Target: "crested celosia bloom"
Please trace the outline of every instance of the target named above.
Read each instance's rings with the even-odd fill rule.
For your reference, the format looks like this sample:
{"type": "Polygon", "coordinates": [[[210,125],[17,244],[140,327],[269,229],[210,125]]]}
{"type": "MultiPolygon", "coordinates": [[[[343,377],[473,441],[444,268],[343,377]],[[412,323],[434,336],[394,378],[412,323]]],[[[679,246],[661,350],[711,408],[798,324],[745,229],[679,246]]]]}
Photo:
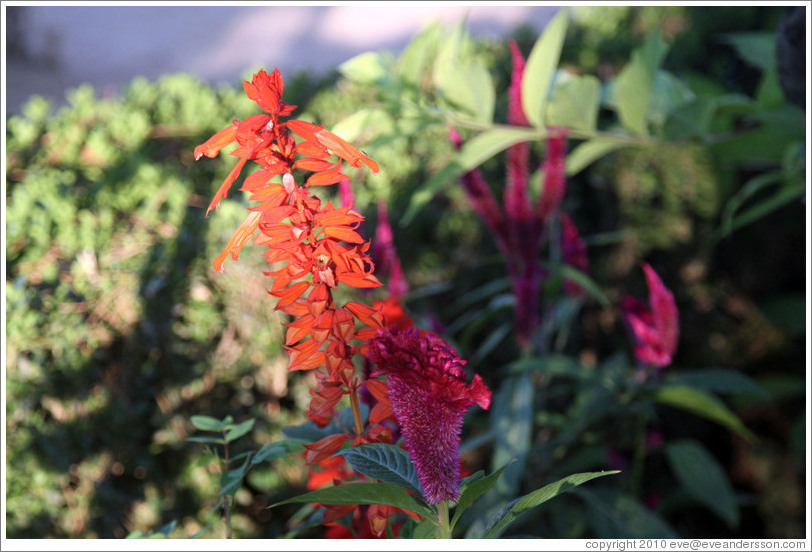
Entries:
{"type": "Polygon", "coordinates": [[[460,467],[459,444],[463,418],[468,408],[476,404],[486,409],[490,406],[491,393],[477,374],[468,385],[463,367],[465,361],[459,358],[455,350],[437,335],[430,333],[420,333],[417,329],[402,330],[380,330],[378,336],[369,340],[367,357],[378,366],[373,375],[386,375],[390,401],[404,437],[405,443],[414,464],[427,501],[432,504],[458,499],[460,467]]]}
{"type": "Polygon", "coordinates": [[[644,263],[642,267],[645,273],[649,294],[648,305],[633,297],[625,297],[621,306],[634,343],[635,356],[641,363],[660,368],[670,365],[677,346],[679,335],[679,315],[673,295],[665,286],[660,278],[650,265],[644,263]]]}

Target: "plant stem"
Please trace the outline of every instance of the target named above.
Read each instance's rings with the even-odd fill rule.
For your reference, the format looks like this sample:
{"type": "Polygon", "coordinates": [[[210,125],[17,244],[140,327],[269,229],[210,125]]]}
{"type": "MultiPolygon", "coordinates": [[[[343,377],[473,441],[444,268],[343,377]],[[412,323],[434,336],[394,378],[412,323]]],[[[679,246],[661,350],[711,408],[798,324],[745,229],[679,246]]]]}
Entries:
{"type": "MultiPolygon", "coordinates": [[[[230,512],[229,495],[225,493],[223,500],[224,515],[226,527],[226,539],[232,539],[232,529],[230,519],[230,512]]],[[[229,466],[229,451],[228,442],[226,439],[226,430],[223,431],[224,443],[224,467],[222,471],[223,474],[227,473],[229,466]]]]}
{"type": "Polygon", "coordinates": [[[359,400],[357,394],[357,390],[351,390],[350,394],[350,400],[355,426],[356,434],[360,436],[364,433],[364,428],[360,408],[359,400]]]}
{"type": "Polygon", "coordinates": [[[451,530],[449,520],[449,514],[448,501],[443,501],[438,506],[438,526],[435,539],[451,539],[451,530]]]}

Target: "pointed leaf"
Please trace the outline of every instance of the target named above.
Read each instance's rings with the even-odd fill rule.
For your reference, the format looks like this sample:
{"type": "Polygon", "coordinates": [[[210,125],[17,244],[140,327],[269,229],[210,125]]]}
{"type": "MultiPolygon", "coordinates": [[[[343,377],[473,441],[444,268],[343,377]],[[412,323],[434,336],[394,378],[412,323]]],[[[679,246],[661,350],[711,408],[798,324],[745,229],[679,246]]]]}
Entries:
{"type": "Polygon", "coordinates": [[[580,144],[573,149],[566,159],[566,173],[569,177],[575,175],[592,163],[609,153],[615,150],[633,145],[633,144],[625,140],[618,138],[599,137],[591,139],[580,144]]]}
{"type": "Polygon", "coordinates": [[[422,487],[419,483],[415,469],[408,452],[395,445],[378,443],[373,443],[349,448],[338,452],[336,456],[343,456],[353,469],[366,476],[388,483],[392,483],[411,490],[422,495],[422,487]]]}
{"type": "Polygon", "coordinates": [[[752,443],[755,439],[754,434],[746,428],[739,418],[732,412],[716,397],[686,386],[665,386],[654,392],[654,398],[661,403],[690,412],[708,419],[726,427],[752,443]]]}
{"type": "Polygon", "coordinates": [[[612,98],[621,122],[625,128],[639,135],[647,136],[646,115],[651,98],[656,74],[668,50],[668,46],[662,38],[658,29],[649,34],[642,46],[633,52],[631,61],[617,76],[612,87],[612,98]]]}
{"type": "Polygon", "coordinates": [[[235,440],[249,432],[253,428],[255,421],[254,419],[249,419],[233,427],[226,433],[225,440],[227,443],[235,440]]]}
{"type": "Polygon", "coordinates": [[[599,477],[619,473],[619,471],[606,471],[602,472],[591,472],[571,475],[521,497],[511,506],[499,514],[492,520],[483,538],[497,538],[510,524],[514,522],[518,515],[528,510],[532,509],[549,500],[582,484],[599,477]]]}
{"type": "Polygon", "coordinates": [[[495,155],[513,145],[521,142],[537,140],[545,137],[545,132],[534,129],[515,127],[501,127],[482,132],[463,145],[461,149],[448,164],[414,192],[410,203],[401,221],[402,226],[408,224],[418,211],[426,204],[439,192],[441,188],[465,173],[477,167],[495,155]]]}
{"type": "Polygon", "coordinates": [[[372,84],[382,82],[388,79],[389,73],[386,63],[382,55],[377,52],[365,52],[354,57],[339,65],[338,70],[345,78],[358,83],[372,84]]]}
{"type": "Polygon", "coordinates": [[[465,509],[469,507],[473,502],[492,488],[509,464],[509,463],[486,477],[475,480],[465,486],[462,490],[451,523],[452,529],[465,509]]]}
{"type": "Polygon", "coordinates": [[[191,416],[191,424],[197,429],[203,431],[219,432],[225,430],[227,423],[212,417],[206,416],[191,416]]]}
{"type": "Polygon", "coordinates": [[[397,507],[417,514],[425,518],[433,518],[434,514],[429,508],[420,504],[414,496],[410,494],[403,488],[390,483],[350,483],[321,489],[279,502],[270,507],[274,507],[290,503],[315,503],[335,505],[363,504],[368,505],[378,504],[397,507]]]}
{"type": "Polygon", "coordinates": [[[516,459],[496,485],[501,496],[516,495],[526,457],[531,445],[532,437],[534,387],[531,374],[525,373],[505,380],[494,399],[490,418],[491,426],[495,436],[494,443],[494,450],[491,463],[494,470],[516,459]]]}
{"type": "Polygon", "coordinates": [[[594,131],[596,127],[600,98],[600,82],[596,77],[588,75],[567,78],[555,86],[553,94],[548,103],[546,114],[546,123],[551,126],[567,127],[575,130],[594,131]]]}
{"type": "Polygon", "coordinates": [[[721,394],[745,394],[758,396],[766,398],[769,394],[754,379],[740,371],[721,368],[707,368],[671,373],[664,379],[665,383],[685,386],[721,394]]]}
{"type": "Polygon", "coordinates": [[[521,87],[522,95],[522,107],[530,123],[537,128],[542,128],[544,124],[544,116],[551,83],[556,68],[558,64],[568,24],[568,10],[561,8],[554,18],[549,22],[529,55],[526,63],[521,87]]]}
{"type": "Polygon", "coordinates": [[[712,455],[699,442],[692,440],[683,440],[669,443],[666,447],[665,452],[672,471],[682,486],[692,497],[718,515],[732,528],[738,526],[740,517],[738,505],[734,490],[723,469],[712,455]]]}
{"type": "Polygon", "coordinates": [[[283,439],[279,441],[266,443],[261,447],[253,457],[251,461],[252,464],[258,464],[262,462],[271,462],[291,453],[300,453],[305,450],[302,445],[302,441],[295,439],[283,439]]]}

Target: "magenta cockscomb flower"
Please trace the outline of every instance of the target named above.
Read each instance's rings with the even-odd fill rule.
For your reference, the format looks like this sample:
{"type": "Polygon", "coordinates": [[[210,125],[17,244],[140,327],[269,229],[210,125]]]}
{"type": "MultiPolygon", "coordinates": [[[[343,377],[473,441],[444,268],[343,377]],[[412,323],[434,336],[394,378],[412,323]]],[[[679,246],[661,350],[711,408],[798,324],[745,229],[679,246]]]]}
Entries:
{"type": "Polygon", "coordinates": [[[420,332],[416,329],[400,330],[381,330],[377,336],[369,341],[367,357],[378,366],[373,375],[383,374],[388,376],[389,398],[423,489],[426,500],[432,505],[459,498],[459,444],[463,418],[468,408],[476,404],[486,409],[490,406],[491,393],[477,374],[468,385],[463,368],[464,360],[460,359],[455,350],[436,334],[420,332]]]}
{"type": "Polygon", "coordinates": [[[644,263],[642,267],[645,273],[649,292],[649,301],[648,305],[633,297],[624,298],[622,305],[625,320],[633,336],[635,356],[642,363],[661,368],[670,364],[676,349],[679,335],[679,317],[673,294],[667,289],[658,275],[648,264],[644,263]]]}

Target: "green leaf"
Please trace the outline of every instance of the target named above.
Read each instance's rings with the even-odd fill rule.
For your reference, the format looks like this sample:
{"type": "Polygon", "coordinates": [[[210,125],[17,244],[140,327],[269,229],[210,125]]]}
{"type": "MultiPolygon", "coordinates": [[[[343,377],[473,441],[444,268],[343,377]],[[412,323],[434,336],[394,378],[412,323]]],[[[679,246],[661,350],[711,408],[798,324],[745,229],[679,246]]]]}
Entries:
{"type": "Polygon", "coordinates": [[[492,519],[485,533],[484,538],[497,538],[516,519],[519,514],[534,508],[555,497],[593,479],[604,476],[619,473],[619,471],[605,471],[603,472],[593,472],[576,474],[566,477],[521,497],[511,505],[509,505],[492,519]]]}
{"type": "Polygon", "coordinates": [[[647,136],[646,116],[651,98],[656,74],[668,50],[668,46],[660,35],[659,30],[655,30],[648,35],[643,45],[632,53],[632,59],[621,71],[614,81],[612,88],[612,100],[621,122],[626,129],[638,135],[647,136]]]}
{"type": "Polygon", "coordinates": [[[676,385],[674,386],[664,386],[654,392],[653,397],[660,403],[687,411],[715,422],[735,432],[750,442],[755,441],[755,435],[748,429],[744,425],[738,417],[732,412],[716,397],[689,387],[676,385]]]}
{"type": "Polygon", "coordinates": [[[665,450],[666,456],[672,471],[689,495],[715,513],[732,528],[739,525],[739,509],[734,491],[723,469],[710,453],[699,442],[692,440],[682,440],[667,444],[665,450]]]}
{"type": "Polygon", "coordinates": [[[721,368],[709,368],[678,372],[672,372],[665,377],[663,383],[689,387],[722,394],[746,394],[767,397],[767,393],[754,379],[739,371],[721,368]]]}
{"type": "Polygon", "coordinates": [[[225,436],[225,440],[227,443],[235,440],[243,436],[247,433],[253,428],[255,421],[254,419],[249,419],[235,426],[231,427],[228,431],[225,436]]]}
{"type": "Polygon", "coordinates": [[[204,443],[217,444],[221,445],[226,443],[223,438],[216,437],[202,436],[193,436],[187,438],[187,441],[192,442],[204,443]]]}
{"type": "Polygon", "coordinates": [[[695,95],[686,84],[681,81],[672,74],[662,70],[658,70],[654,79],[653,88],[646,116],[651,121],[661,127],[666,121],[667,117],[677,109],[695,99],[695,95]]]}
{"type": "Polygon", "coordinates": [[[390,444],[375,443],[348,448],[338,452],[335,456],[343,456],[353,469],[364,475],[387,483],[391,483],[411,490],[422,495],[422,488],[419,482],[414,466],[408,453],[400,447],[390,444]]]}
{"type": "Polygon", "coordinates": [[[775,55],[776,33],[772,31],[757,31],[755,32],[745,32],[724,34],[721,38],[735,49],[737,53],[744,61],[757,68],[766,71],[775,64],[775,55]]]}
{"type": "Polygon", "coordinates": [[[588,140],[575,147],[566,159],[566,173],[569,177],[575,175],[592,163],[609,153],[623,147],[628,147],[635,144],[620,138],[600,137],[588,140]]]}
{"type": "Polygon", "coordinates": [[[321,489],[279,502],[270,507],[274,507],[290,503],[315,503],[337,505],[358,504],[373,505],[373,504],[394,506],[417,514],[425,518],[435,518],[434,513],[427,507],[420,504],[414,496],[410,494],[402,487],[389,483],[350,483],[321,489]]]}
{"type": "Polygon", "coordinates": [[[249,467],[250,461],[250,456],[248,456],[240,467],[229,471],[223,474],[221,478],[221,487],[219,493],[225,495],[234,495],[241,485],[243,477],[244,477],[249,467]]]}
{"type": "Polygon", "coordinates": [[[602,305],[606,307],[610,306],[611,302],[592,279],[585,273],[571,266],[561,264],[558,269],[563,277],[570,280],[578,285],[582,288],[602,305]]]}
{"type": "Polygon", "coordinates": [[[444,71],[436,75],[436,85],[444,100],[456,111],[455,117],[462,124],[488,125],[492,124],[495,99],[495,92],[492,79],[488,71],[481,63],[453,63],[444,71]]]}
{"type": "Polygon", "coordinates": [[[488,130],[479,134],[463,145],[461,149],[448,164],[414,192],[409,205],[401,221],[402,226],[408,224],[422,207],[426,204],[439,192],[442,187],[463,174],[477,167],[498,153],[517,143],[535,140],[544,138],[545,133],[539,130],[516,127],[501,127],[488,130]]]}
{"type": "Polygon", "coordinates": [[[416,86],[421,83],[424,72],[427,68],[431,59],[432,53],[436,52],[440,38],[444,29],[440,24],[435,22],[430,25],[407,46],[402,53],[399,60],[399,73],[404,82],[416,86]]]}
{"type": "Polygon", "coordinates": [[[197,429],[203,431],[219,432],[224,431],[228,423],[209,416],[191,416],[191,424],[197,429]]]}
{"type": "Polygon", "coordinates": [[[553,19],[549,22],[536,42],[527,59],[521,84],[522,104],[523,110],[530,123],[537,128],[543,128],[545,124],[544,115],[554,73],[559,62],[560,56],[568,25],[568,9],[560,9],[553,19]]]}
{"type": "Polygon", "coordinates": [[[526,456],[531,444],[533,417],[533,400],[535,392],[531,374],[525,373],[505,380],[494,398],[490,421],[494,436],[494,449],[491,463],[494,470],[516,460],[498,482],[497,489],[500,495],[515,495],[521,477],[526,456]]]}
{"type": "Polygon", "coordinates": [[[373,84],[386,81],[389,76],[389,70],[382,54],[375,52],[365,52],[350,59],[339,65],[338,70],[344,77],[355,82],[363,84],[373,84]]]}
{"type": "Polygon", "coordinates": [[[453,528],[464,511],[477,499],[493,487],[509,464],[506,464],[486,477],[472,481],[463,488],[454,513],[451,523],[451,527],[453,528]]]}
{"type": "Polygon", "coordinates": [[[262,462],[271,462],[289,454],[302,452],[306,449],[302,446],[302,441],[295,439],[284,439],[279,441],[266,443],[259,449],[252,459],[252,464],[258,464],[262,462]]]}
{"type": "Polygon", "coordinates": [[[600,82],[596,77],[589,75],[583,76],[570,76],[555,86],[552,96],[548,104],[546,121],[548,125],[568,127],[574,130],[595,131],[600,101],[600,82]]]}

